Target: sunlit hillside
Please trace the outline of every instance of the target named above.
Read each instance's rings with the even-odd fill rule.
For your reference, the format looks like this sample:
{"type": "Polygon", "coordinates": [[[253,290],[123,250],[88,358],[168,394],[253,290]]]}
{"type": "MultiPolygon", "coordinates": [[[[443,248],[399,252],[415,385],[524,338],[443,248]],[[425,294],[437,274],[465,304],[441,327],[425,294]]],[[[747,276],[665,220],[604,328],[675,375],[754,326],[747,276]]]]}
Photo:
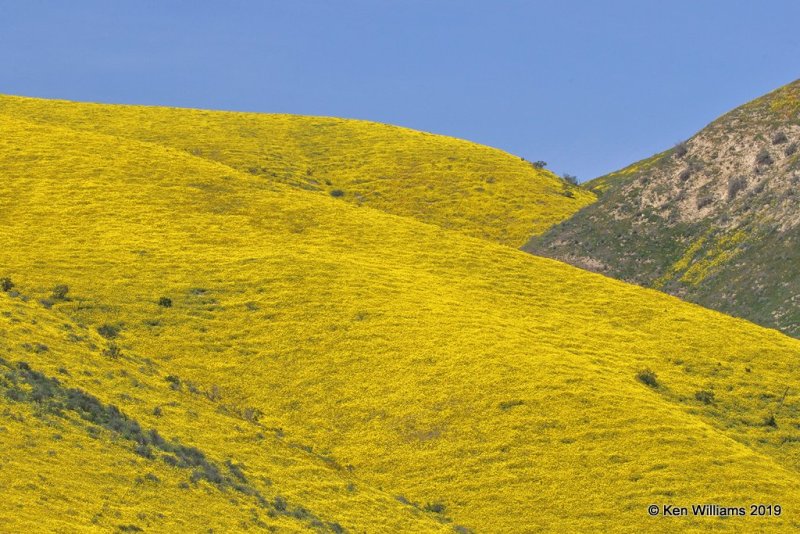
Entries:
{"type": "Polygon", "coordinates": [[[195,385],[164,373],[160,362],[128,352],[111,354],[102,335],[21,297],[0,296],[0,487],[4,488],[0,516],[3,532],[84,531],[230,532],[276,529],[289,532],[315,530],[343,532],[342,523],[371,531],[444,531],[434,515],[399,502],[391,495],[358,482],[349,472],[328,458],[314,453],[309,445],[284,436],[279,428],[266,427],[252,414],[229,405],[210,390],[199,391],[195,385]]]}
{"type": "Polygon", "coordinates": [[[517,247],[596,200],[593,193],[568,184],[550,172],[500,150],[456,139],[383,124],[345,119],[272,114],[239,113],[137,106],[113,106],[5,96],[0,95],[0,113],[159,144],[179,149],[200,158],[221,162],[240,171],[375,208],[517,247]]]}
{"type": "Polygon", "coordinates": [[[800,405],[797,390],[800,341],[669,297],[439,227],[292,187],[169,147],[0,115],[0,274],[6,294],[0,295],[0,347],[3,399],[0,520],[18,530],[100,527],[161,532],[282,528],[359,532],[480,532],[681,530],[706,526],[731,530],[800,527],[800,405]],[[720,519],[647,517],[647,505],[654,504],[782,505],[782,517],[720,519]]]}
{"type": "Polygon", "coordinates": [[[800,152],[800,79],[724,114],[682,144],[583,185],[601,196],[600,200],[539,236],[535,236],[524,248],[535,254],[548,256],[630,282],[658,289],[704,306],[800,337],[800,152]]]}

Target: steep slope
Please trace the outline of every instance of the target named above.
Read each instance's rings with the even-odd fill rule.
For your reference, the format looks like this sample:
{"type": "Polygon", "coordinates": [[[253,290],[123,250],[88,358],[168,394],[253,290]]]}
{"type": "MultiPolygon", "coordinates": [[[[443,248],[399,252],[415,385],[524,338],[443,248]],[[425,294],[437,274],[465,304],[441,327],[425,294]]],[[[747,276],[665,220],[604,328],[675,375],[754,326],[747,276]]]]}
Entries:
{"type": "Polygon", "coordinates": [[[645,161],[587,184],[603,198],[540,237],[533,237],[524,249],[536,254],[549,256],[635,283],[661,289],[690,301],[784,331],[796,337],[800,335],[800,158],[800,81],[795,82],[722,116],[685,143],[645,161]]]}
{"type": "MultiPolygon", "coordinates": [[[[102,401],[172,441],[166,449],[145,441],[155,459],[139,460],[134,444],[118,438],[103,466],[128,462],[121,482],[85,481],[92,495],[84,510],[73,500],[60,505],[69,521],[89,528],[90,512],[101,506],[103,523],[165,530],[203,520],[185,510],[217,510],[228,528],[262,527],[345,529],[355,531],[425,531],[443,527],[459,531],[524,532],[540,529],[641,531],[709,527],[734,530],[800,526],[796,515],[728,520],[701,518],[647,518],[646,506],[655,503],[781,504],[788,512],[800,506],[800,406],[796,390],[800,341],[662,295],[444,229],[273,182],[177,150],[131,140],[1,116],[0,274],[17,284],[2,300],[7,381],[36,382],[19,362],[102,401]],[[189,494],[177,493],[168,519],[157,517],[144,489],[131,501],[119,491],[131,478],[153,475],[171,485],[187,477],[186,467],[161,465],[176,443],[198,448],[225,478],[237,477],[225,460],[240,466],[254,489],[243,492],[224,485],[198,461],[190,462],[189,494]],[[284,496],[294,514],[278,514],[277,496],[284,496]],[[260,512],[256,490],[268,504],[260,512]]],[[[8,503],[38,501],[38,512],[75,486],[48,473],[46,487],[14,486],[0,513],[16,518],[19,508],[8,503]]],[[[5,480],[22,480],[47,459],[44,447],[30,447],[35,464],[6,451],[5,480]]],[[[31,421],[35,440],[48,431],[29,413],[37,398],[13,393],[6,404],[31,421]]],[[[83,444],[84,423],[68,413],[75,426],[52,450],[83,444]]],[[[95,462],[93,448],[64,457],[65,466],[95,462]]],[[[26,427],[9,424],[8,447],[26,427]]]]}
{"type": "Polygon", "coordinates": [[[0,517],[5,532],[77,531],[174,532],[273,530],[288,532],[356,530],[434,532],[446,529],[433,515],[396,501],[392,496],[362,483],[348,471],[282,434],[281,429],[264,427],[254,416],[225,403],[215,391],[200,391],[192,384],[163,373],[158,363],[129,351],[108,351],[106,340],[86,327],[67,320],[20,296],[0,295],[0,485],[4,489],[0,517]]]}
{"type": "Polygon", "coordinates": [[[193,155],[226,164],[238,170],[308,190],[334,195],[345,201],[366,205],[517,247],[596,199],[594,195],[503,151],[457,139],[383,124],[332,118],[269,114],[221,112],[157,107],[104,105],[4,96],[0,95],[0,113],[160,144],[189,152],[193,155]]]}

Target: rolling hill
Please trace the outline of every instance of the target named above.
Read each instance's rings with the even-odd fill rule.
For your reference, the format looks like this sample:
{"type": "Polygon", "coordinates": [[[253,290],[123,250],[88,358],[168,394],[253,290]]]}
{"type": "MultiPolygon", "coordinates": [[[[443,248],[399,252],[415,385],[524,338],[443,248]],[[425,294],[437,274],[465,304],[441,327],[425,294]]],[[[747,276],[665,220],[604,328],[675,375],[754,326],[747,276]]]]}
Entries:
{"type": "Polygon", "coordinates": [[[517,247],[596,199],[591,192],[571,185],[550,172],[500,150],[449,137],[364,121],[291,115],[223,112],[159,107],[101,105],[0,95],[0,113],[37,122],[49,123],[148,142],[185,151],[197,157],[223,163],[239,171],[371,207],[517,247]]]}
{"type": "MultiPolygon", "coordinates": [[[[156,142],[31,117],[7,107],[0,114],[0,279],[0,404],[0,484],[3,488],[0,519],[15,530],[228,531],[463,532],[733,530],[800,528],[800,398],[794,388],[800,365],[800,340],[668,296],[422,221],[336,198],[156,142]],[[647,516],[649,504],[780,504],[786,512],[778,517],[715,518],[647,516]]],[[[130,109],[106,106],[108,116],[130,109]]]]}
{"type": "Polygon", "coordinates": [[[800,168],[798,148],[800,141],[800,81],[796,81],[723,116],[687,141],[665,152],[589,183],[588,187],[602,196],[600,200],[542,235],[533,237],[523,249],[645,286],[660,289],[690,301],[781,330],[795,337],[800,336],[800,168]]]}

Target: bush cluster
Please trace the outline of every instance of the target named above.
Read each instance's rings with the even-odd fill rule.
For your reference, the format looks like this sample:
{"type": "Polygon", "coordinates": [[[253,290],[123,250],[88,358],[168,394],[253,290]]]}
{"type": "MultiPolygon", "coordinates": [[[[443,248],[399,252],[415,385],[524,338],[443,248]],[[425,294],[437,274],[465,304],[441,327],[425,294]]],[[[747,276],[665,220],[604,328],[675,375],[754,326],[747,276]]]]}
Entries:
{"type": "Polygon", "coordinates": [[[728,201],[733,200],[740,191],[744,190],[747,186],[747,179],[742,176],[735,177],[729,177],[727,187],[727,191],[728,201]]]}
{"type": "Polygon", "coordinates": [[[697,198],[696,205],[697,209],[702,209],[708,206],[713,203],[714,199],[713,195],[702,195],[697,198]]]}
{"type": "Polygon", "coordinates": [[[772,164],[773,160],[769,152],[766,148],[762,148],[756,156],[756,163],[759,165],[768,166],[772,164]]]}
{"type": "Polygon", "coordinates": [[[637,379],[644,384],[650,387],[655,388],[659,387],[659,385],[656,374],[652,370],[648,369],[642,369],[637,374],[637,379]]]}

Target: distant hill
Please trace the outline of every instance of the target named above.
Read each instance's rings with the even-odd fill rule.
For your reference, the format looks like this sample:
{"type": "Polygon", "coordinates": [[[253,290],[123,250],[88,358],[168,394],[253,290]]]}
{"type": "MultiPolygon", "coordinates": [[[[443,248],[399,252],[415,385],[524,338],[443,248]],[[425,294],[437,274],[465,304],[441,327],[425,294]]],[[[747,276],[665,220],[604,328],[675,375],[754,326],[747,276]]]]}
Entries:
{"type": "MultiPolygon", "coordinates": [[[[0,375],[0,522],[12,531],[63,530],[174,531],[525,532],[558,528],[568,531],[661,531],[669,529],[757,530],[766,524],[787,530],[800,527],[795,511],[800,505],[800,398],[796,390],[800,341],[676,299],[454,231],[271,180],[170,146],[17,116],[8,107],[0,116],[0,375]],[[647,505],[707,503],[735,506],[778,502],[787,512],[779,518],[648,518],[647,505]]],[[[227,150],[239,154],[235,136],[227,150]]],[[[197,111],[197,130],[207,124],[197,111]]]]}
{"type": "Polygon", "coordinates": [[[721,117],[686,142],[649,159],[591,182],[586,186],[602,196],[599,201],[539,237],[533,237],[524,249],[533,253],[553,257],[621,279],[663,290],[702,305],[800,336],[800,135],[800,81],[796,81],[721,117]]]}
{"type": "Polygon", "coordinates": [[[242,172],[337,197],[346,202],[369,206],[516,247],[595,200],[593,193],[571,185],[550,172],[500,150],[457,139],[384,124],[345,119],[274,114],[241,113],[138,106],[115,106],[7,96],[0,95],[0,113],[38,122],[62,125],[176,148],[203,159],[220,162],[242,172]]]}

